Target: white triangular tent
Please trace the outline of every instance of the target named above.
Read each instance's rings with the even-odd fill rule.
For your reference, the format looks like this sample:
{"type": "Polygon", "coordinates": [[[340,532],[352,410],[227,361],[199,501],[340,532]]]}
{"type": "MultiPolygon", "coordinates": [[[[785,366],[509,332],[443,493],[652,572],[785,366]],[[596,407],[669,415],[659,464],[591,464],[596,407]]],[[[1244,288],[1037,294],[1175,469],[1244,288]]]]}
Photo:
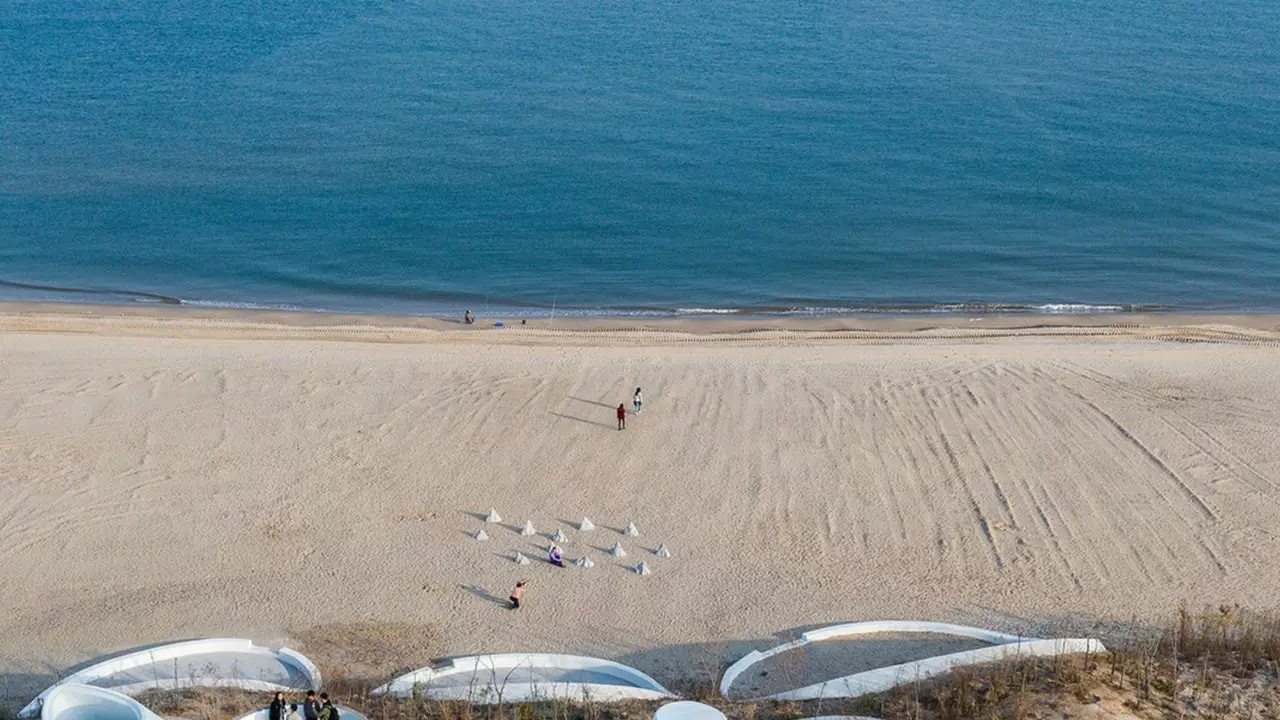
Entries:
{"type": "Polygon", "coordinates": [[[520,534],[523,536],[531,536],[535,535],[537,531],[531,521],[526,521],[526,522],[522,529],[520,534]]]}
{"type": "Polygon", "coordinates": [[[521,553],[517,551],[514,556],[513,561],[517,564],[522,565],[526,565],[530,564],[530,560],[526,556],[521,553]]]}
{"type": "Polygon", "coordinates": [[[671,553],[665,544],[666,543],[661,543],[655,552],[655,555],[666,558],[671,557],[671,553]]]}
{"type": "Polygon", "coordinates": [[[563,531],[558,529],[553,536],[552,540],[557,543],[565,543],[569,542],[569,538],[563,531]]]}
{"type": "Polygon", "coordinates": [[[478,541],[485,541],[489,539],[489,537],[483,529],[478,529],[473,535],[474,539],[478,541]]]}
{"type": "Polygon", "coordinates": [[[640,534],[635,524],[631,521],[626,527],[623,533],[625,536],[632,537],[638,537],[640,534]]]}
{"type": "Polygon", "coordinates": [[[491,508],[489,512],[485,518],[485,522],[492,523],[499,523],[503,520],[495,509],[491,508]]]}
{"type": "Polygon", "coordinates": [[[645,561],[643,561],[637,565],[635,569],[636,573],[643,576],[651,574],[651,570],[645,561]]]}
{"type": "Polygon", "coordinates": [[[622,547],[620,543],[616,543],[610,550],[610,554],[616,557],[625,557],[627,554],[622,547]]]}
{"type": "Polygon", "coordinates": [[[594,530],[596,527],[592,521],[588,518],[584,517],[579,525],[579,530],[582,532],[588,532],[594,530]]]}

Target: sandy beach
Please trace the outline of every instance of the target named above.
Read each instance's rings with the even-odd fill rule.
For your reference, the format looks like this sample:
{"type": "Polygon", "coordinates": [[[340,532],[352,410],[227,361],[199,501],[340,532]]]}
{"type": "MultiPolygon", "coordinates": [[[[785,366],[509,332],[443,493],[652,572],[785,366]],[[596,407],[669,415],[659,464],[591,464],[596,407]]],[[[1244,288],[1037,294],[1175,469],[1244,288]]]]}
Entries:
{"type": "Polygon", "coordinates": [[[1183,603],[1274,606],[1280,585],[1280,320],[1273,316],[1161,316],[670,321],[642,324],[590,319],[498,329],[410,319],[7,305],[0,318],[0,703],[20,707],[62,668],[111,651],[163,640],[215,635],[294,644],[372,675],[459,653],[532,650],[589,654],[621,660],[673,684],[804,628],[859,619],[902,618],[953,621],[1007,631],[1040,632],[1070,623],[1156,618],[1183,603]],[[591,556],[596,567],[559,569],[536,561],[554,531],[568,533],[567,556],[591,556]],[[612,412],[643,386],[645,410],[617,432],[612,412]],[[501,603],[517,579],[530,580],[525,608],[511,613],[501,603]],[[480,521],[491,506],[504,516],[501,526],[480,521]],[[583,515],[600,526],[590,534],[576,531],[583,515]],[[617,541],[629,552],[623,559],[602,552],[617,541]],[[517,549],[536,560],[527,567],[509,560],[517,549]],[[630,571],[642,559],[654,570],[647,578],[630,571]],[[629,521],[639,526],[638,539],[618,534],[629,521]],[[521,537],[526,519],[544,536],[521,537]]]}

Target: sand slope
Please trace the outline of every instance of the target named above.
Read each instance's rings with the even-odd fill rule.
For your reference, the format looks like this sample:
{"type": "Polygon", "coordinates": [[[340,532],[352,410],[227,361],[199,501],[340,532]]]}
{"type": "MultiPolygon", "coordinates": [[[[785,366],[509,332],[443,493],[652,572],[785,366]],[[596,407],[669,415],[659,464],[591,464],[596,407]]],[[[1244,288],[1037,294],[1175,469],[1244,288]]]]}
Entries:
{"type": "Polygon", "coordinates": [[[560,347],[476,341],[413,344],[63,335],[9,332],[0,337],[0,690],[23,703],[53,667],[144,642],[212,634],[282,641],[352,634],[402,652],[382,669],[422,665],[431,654],[521,650],[586,652],[631,662],[665,682],[681,675],[680,662],[732,656],[798,628],[868,618],[927,618],[1032,632],[1077,616],[1154,617],[1181,602],[1237,601],[1268,607],[1280,593],[1280,351],[1271,345],[1170,343],[1120,338],[1090,343],[1043,337],[910,344],[708,345],[665,343],[560,347]],[[567,556],[592,555],[591,570],[514,565],[507,557],[517,549],[533,557],[556,528],[570,533],[567,556]],[[619,433],[612,412],[639,384],[645,388],[646,410],[619,433]],[[519,577],[532,580],[524,609],[512,614],[498,604],[519,577]],[[485,544],[469,538],[491,505],[505,517],[485,544]],[[584,536],[567,523],[585,515],[601,528],[584,536]],[[617,540],[630,552],[620,560],[602,553],[617,540]],[[648,578],[628,571],[642,559],[655,570],[648,578]],[[628,521],[637,522],[640,539],[617,534],[628,521]],[[526,519],[545,536],[520,537],[526,519]],[[675,557],[649,554],[662,541],[675,557]]]}

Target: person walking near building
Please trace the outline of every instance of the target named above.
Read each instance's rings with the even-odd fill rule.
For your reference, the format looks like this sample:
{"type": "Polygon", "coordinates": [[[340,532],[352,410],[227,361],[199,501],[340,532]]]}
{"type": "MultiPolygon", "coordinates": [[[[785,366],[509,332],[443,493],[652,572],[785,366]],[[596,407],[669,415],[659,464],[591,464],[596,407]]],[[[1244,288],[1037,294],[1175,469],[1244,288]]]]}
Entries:
{"type": "Polygon", "coordinates": [[[624,404],[620,403],[616,410],[616,414],[618,430],[620,431],[625,429],[626,413],[624,404]]]}
{"type": "Polygon", "coordinates": [[[336,707],[334,706],[327,693],[321,693],[322,706],[319,714],[321,720],[340,720],[340,714],[336,707]]]}

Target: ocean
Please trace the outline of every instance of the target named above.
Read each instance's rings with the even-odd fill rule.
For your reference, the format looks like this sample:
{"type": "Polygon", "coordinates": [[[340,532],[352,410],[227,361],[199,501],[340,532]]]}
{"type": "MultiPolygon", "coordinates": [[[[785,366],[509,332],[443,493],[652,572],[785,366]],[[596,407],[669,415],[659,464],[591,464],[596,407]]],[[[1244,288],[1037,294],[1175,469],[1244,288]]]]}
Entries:
{"type": "Polygon", "coordinates": [[[0,4],[0,298],[265,307],[415,314],[648,314],[1183,310],[1280,311],[1280,3],[1269,0],[838,1],[698,0],[275,0],[11,0],[0,4]]]}

